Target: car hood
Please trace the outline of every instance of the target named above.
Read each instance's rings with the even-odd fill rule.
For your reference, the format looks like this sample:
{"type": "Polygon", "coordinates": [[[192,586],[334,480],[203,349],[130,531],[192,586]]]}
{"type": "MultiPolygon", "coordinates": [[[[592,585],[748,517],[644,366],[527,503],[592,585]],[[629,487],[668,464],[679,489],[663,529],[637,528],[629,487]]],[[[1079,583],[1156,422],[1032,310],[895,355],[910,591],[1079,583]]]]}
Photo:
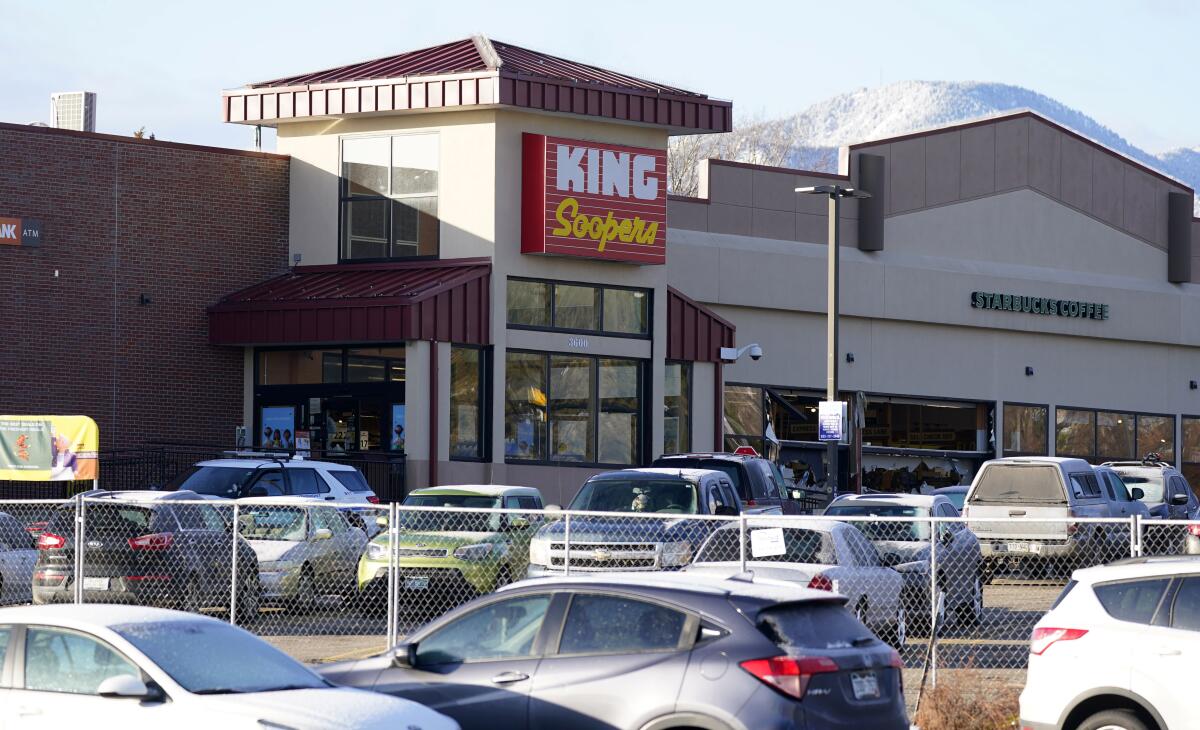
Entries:
{"type": "MultiPolygon", "coordinates": [[[[705,521],[680,516],[666,515],[661,518],[648,518],[590,517],[573,515],[571,519],[571,542],[661,542],[684,539],[699,532],[705,533],[709,531],[705,521]]],[[[535,539],[547,540],[565,538],[566,521],[557,521],[544,526],[536,534],[535,539]]],[[[718,523],[708,523],[715,527],[718,523]]]]}
{"type": "Polygon", "coordinates": [[[246,540],[247,544],[252,548],[260,563],[284,560],[288,554],[306,544],[298,541],[270,540],[246,540]]]}
{"type": "Polygon", "coordinates": [[[199,697],[206,714],[254,715],[258,720],[297,730],[326,730],[330,728],[352,727],[364,730],[393,730],[400,727],[409,730],[458,730],[458,725],[451,719],[417,703],[376,693],[347,688],[325,688],[256,693],[240,695],[218,695],[199,697]]]}
{"type": "MultiPolygon", "coordinates": [[[[497,542],[504,539],[504,534],[497,532],[472,532],[460,531],[434,532],[401,532],[398,539],[398,546],[403,547],[427,547],[452,549],[460,546],[488,542],[497,542]]],[[[389,535],[384,533],[375,537],[372,542],[381,545],[388,545],[390,541],[389,535]]]]}

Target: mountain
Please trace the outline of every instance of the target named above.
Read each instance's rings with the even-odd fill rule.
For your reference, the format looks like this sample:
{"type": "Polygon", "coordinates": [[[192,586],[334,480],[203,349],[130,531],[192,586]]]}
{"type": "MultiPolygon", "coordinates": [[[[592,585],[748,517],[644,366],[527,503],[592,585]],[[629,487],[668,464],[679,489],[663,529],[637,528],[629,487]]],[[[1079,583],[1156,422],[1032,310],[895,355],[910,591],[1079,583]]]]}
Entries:
{"type": "Polygon", "coordinates": [[[836,171],[839,146],[898,135],[1020,109],[1030,109],[1123,154],[1174,177],[1195,188],[1200,188],[1200,148],[1180,148],[1157,156],[1141,149],[1094,119],[1047,96],[1021,87],[995,83],[921,81],[904,81],[873,88],[863,88],[819,102],[794,116],[775,119],[758,119],[739,124],[731,134],[676,139],[672,144],[673,189],[680,194],[695,194],[695,179],[688,169],[696,160],[712,157],[822,171],[836,171]]]}

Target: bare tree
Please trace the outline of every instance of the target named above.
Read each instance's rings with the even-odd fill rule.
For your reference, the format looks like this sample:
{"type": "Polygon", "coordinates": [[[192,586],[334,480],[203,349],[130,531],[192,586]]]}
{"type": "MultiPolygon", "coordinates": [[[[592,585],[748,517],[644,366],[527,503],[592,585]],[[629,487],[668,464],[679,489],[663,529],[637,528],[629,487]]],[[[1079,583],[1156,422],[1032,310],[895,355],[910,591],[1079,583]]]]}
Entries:
{"type": "Polygon", "coordinates": [[[695,196],[699,191],[698,166],[701,161],[712,158],[771,166],[784,166],[789,164],[796,155],[798,148],[793,137],[790,119],[765,120],[761,118],[753,118],[731,133],[681,136],[671,139],[668,152],[668,188],[676,195],[695,196]]]}

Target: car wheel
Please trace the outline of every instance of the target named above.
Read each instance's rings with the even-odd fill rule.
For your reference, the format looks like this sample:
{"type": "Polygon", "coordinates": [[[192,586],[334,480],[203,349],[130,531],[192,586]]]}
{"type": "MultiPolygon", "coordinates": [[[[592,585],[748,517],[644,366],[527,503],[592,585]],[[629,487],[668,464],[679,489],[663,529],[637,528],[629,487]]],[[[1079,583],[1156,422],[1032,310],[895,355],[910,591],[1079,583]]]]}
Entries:
{"type": "Polygon", "coordinates": [[[892,623],[884,632],[884,641],[897,650],[902,649],[907,639],[907,613],[903,607],[899,607],[892,623]]]}
{"type": "Polygon", "coordinates": [[[180,610],[192,613],[199,613],[201,608],[201,598],[198,577],[194,575],[189,576],[185,586],[184,593],[180,600],[180,610]]]}
{"type": "Polygon", "coordinates": [[[1130,710],[1120,709],[1116,710],[1107,710],[1092,715],[1077,726],[1077,730],[1148,730],[1148,726],[1130,710]]]}
{"type": "Polygon", "coordinates": [[[237,620],[238,624],[248,624],[258,619],[261,602],[261,586],[257,577],[257,570],[251,577],[244,579],[239,590],[237,620]]]}
{"type": "Polygon", "coordinates": [[[967,601],[959,605],[957,614],[958,622],[969,625],[976,625],[982,620],[983,610],[983,593],[982,580],[980,576],[976,576],[973,583],[971,593],[967,601]]]}
{"type": "Polygon", "coordinates": [[[867,622],[868,608],[866,598],[862,599],[856,604],[854,614],[857,620],[865,625],[867,622]]]}
{"type": "Polygon", "coordinates": [[[298,613],[308,613],[312,611],[316,602],[316,595],[315,580],[311,568],[307,565],[303,565],[297,584],[296,592],[293,604],[294,611],[298,613]]]}

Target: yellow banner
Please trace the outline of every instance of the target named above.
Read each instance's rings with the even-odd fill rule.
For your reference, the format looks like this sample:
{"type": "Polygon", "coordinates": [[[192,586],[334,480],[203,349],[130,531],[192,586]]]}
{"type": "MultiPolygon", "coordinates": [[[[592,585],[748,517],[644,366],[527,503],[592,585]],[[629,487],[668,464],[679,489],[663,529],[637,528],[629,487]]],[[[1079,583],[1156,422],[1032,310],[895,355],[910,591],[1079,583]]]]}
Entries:
{"type": "Polygon", "coordinates": [[[91,418],[84,416],[22,416],[0,415],[0,480],[35,481],[60,481],[93,480],[98,478],[98,428],[91,418]]]}

